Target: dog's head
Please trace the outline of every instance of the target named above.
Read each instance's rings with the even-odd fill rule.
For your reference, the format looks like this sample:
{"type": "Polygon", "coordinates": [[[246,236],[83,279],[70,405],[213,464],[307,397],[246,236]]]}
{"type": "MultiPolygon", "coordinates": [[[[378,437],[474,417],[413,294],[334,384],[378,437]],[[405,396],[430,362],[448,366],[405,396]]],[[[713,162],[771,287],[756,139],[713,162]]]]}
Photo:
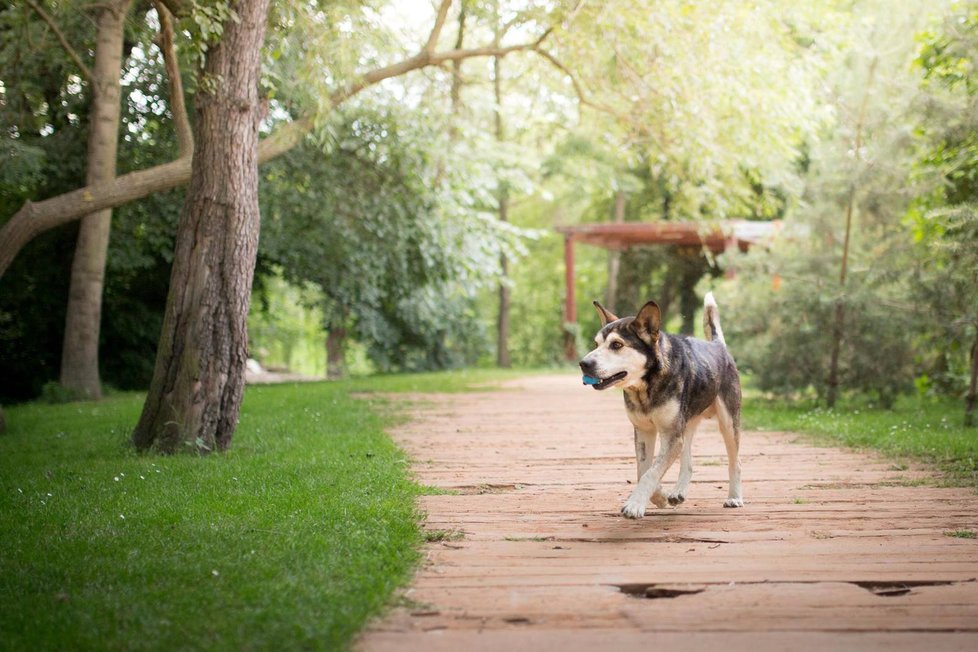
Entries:
{"type": "Polygon", "coordinates": [[[595,301],[595,305],[601,320],[601,328],[594,339],[596,348],[587,354],[579,363],[584,376],[584,382],[598,390],[614,387],[628,388],[644,382],[644,378],[658,368],[658,344],[662,312],[654,301],[647,302],[635,317],[619,318],[595,301]]]}

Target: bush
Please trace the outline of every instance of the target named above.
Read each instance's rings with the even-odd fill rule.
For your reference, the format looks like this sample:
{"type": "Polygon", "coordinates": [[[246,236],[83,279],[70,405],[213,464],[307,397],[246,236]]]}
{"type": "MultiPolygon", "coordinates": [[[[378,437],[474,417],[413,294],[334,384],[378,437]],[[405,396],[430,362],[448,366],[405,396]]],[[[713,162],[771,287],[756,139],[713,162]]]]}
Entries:
{"type": "Polygon", "coordinates": [[[840,293],[837,279],[828,272],[819,256],[805,256],[797,245],[787,243],[770,251],[756,251],[738,260],[738,278],[718,293],[723,295],[723,323],[728,342],[741,368],[755,376],[759,388],[781,395],[813,391],[820,400],[827,394],[836,302],[841,301],[844,308],[843,334],[839,360],[840,390],[868,394],[875,397],[885,406],[891,406],[898,395],[913,388],[914,368],[913,341],[914,334],[913,315],[899,306],[900,286],[888,279],[853,273],[848,280],[844,293],[840,293]]]}

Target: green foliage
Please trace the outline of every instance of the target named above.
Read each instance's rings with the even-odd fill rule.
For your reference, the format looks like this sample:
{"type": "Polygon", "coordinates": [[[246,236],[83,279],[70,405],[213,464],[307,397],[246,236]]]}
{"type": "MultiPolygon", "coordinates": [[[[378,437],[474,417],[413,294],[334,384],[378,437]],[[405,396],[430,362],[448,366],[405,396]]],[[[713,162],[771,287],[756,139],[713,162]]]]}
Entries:
{"type": "Polygon", "coordinates": [[[317,377],[324,377],[326,373],[326,354],[323,342],[323,322],[321,308],[322,294],[316,286],[310,284],[304,287],[298,287],[288,283],[278,275],[269,273],[257,276],[248,318],[249,356],[258,360],[266,369],[276,367],[286,368],[291,371],[317,377]]]}
{"type": "Polygon", "coordinates": [[[44,384],[40,393],[40,400],[45,403],[54,404],[68,403],[76,400],[80,397],[75,396],[71,391],[63,386],[59,382],[53,381],[44,384]]]}
{"type": "Polygon", "coordinates": [[[813,391],[818,398],[827,396],[831,353],[836,334],[840,332],[839,381],[841,391],[868,394],[884,405],[891,405],[899,393],[909,391],[919,368],[919,336],[933,326],[927,314],[917,309],[912,296],[923,270],[905,218],[915,187],[910,181],[916,150],[912,138],[920,95],[919,77],[910,65],[916,22],[893,15],[855,24],[852,46],[846,57],[848,65],[830,76],[831,99],[836,115],[835,123],[807,150],[803,168],[805,187],[799,203],[788,211],[783,236],[767,250],[756,248],[748,255],[728,254],[721,263],[737,270],[737,280],[726,284],[718,295],[725,310],[724,327],[739,364],[756,375],[760,388],[788,395],[813,391]],[[852,214],[848,255],[844,254],[847,217],[852,214]]]}
{"type": "Polygon", "coordinates": [[[473,304],[474,294],[497,274],[499,254],[513,236],[477,210],[453,210],[458,202],[449,167],[455,162],[436,158],[433,148],[440,138],[434,127],[412,121],[416,116],[394,110],[361,106],[338,115],[321,149],[308,142],[262,170],[263,232],[261,255],[266,264],[278,266],[286,279],[295,284],[314,283],[322,293],[321,305],[325,329],[346,328],[351,336],[367,346],[370,358],[379,370],[444,368],[475,360],[486,347],[485,336],[473,304]]]}
{"type": "Polygon", "coordinates": [[[835,2],[818,6],[774,0],[748,4],[688,0],[664,4],[650,1],[631,3],[627,12],[610,10],[607,3],[586,3],[582,8],[572,31],[562,36],[555,53],[574,69],[577,80],[598,113],[613,116],[614,122],[599,131],[602,138],[626,144],[647,154],[649,168],[674,190],[675,212],[685,216],[735,215],[755,211],[757,181],[790,192],[798,188],[791,164],[808,138],[813,138],[831,115],[817,93],[825,71],[837,64],[838,43],[853,17],[835,2]]]}
{"type": "Polygon", "coordinates": [[[795,396],[813,392],[822,400],[826,394],[836,302],[841,301],[845,309],[844,332],[840,357],[840,383],[843,391],[868,394],[885,406],[892,405],[897,395],[911,389],[915,370],[912,345],[915,320],[901,305],[904,286],[873,276],[868,270],[850,277],[844,293],[840,293],[833,275],[836,258],[824,251],[813,254],[808,245],[783,243],[768,252],[757,250],[735,262],[739,273],[736,281],[725,283],[717,292],[726,339],[741,369],[753,375],[759,388],[785,396],[795,396]]]}
{"type": "MultiPolygon", "coordinates": [[[[143,397],[123,394],[94,404],[30,405],[7,408],[9,431],[0,441],[0,526],[5,544],[0,549],[0,640],[10,649],[189,649],[205,644],[216,649],[339,649],[345,647],[362,624],[386,604],[393,590],[408,580],[422,540],[413,498],[422,490],[407,478],[405,459],[381,429],[391,420],[377,416],[366,402],[349,398],[353,388],[396,391],[398,383],[358,381],[356,385],[329,383],[248,388],[233,451],[207,458],[137,456],[125,444],[143,397]]],[[[457,382],[444,378],[429,380],[429,388],[457,382]]]]}
{"type": "Polygon", "coordinates": [[[937,324],[925,334],[927,344],[934,348],[927,370],[934,380],[936,389],[961,394],[967,386],[972,362],[968,355],[978,337],[978,120],[974,117],[978,102],[978,76],[974,70],[978,57],[978,4],[969,2],[958,5],[939,26],[921,36],[921,51],[917,61],[926,80],[924,86],[931,94],[923,129],[924,149],[917,166],[917,174],[932,184],[933,190],[917,199],[910,215],[922,256],[929,260],[922,272],[916,299],[936,317],[937,324]]]}
{"type": "MultiPolygon", "coordinates": [[[[25,4],[0,9],[0,126],[4,135],[0,139],[0,221],[9,217],[27,200],[40,200],[84,185],[89,88],[49,30],[25,4]]],[[[106,276],[100,346],[102,376],[107,384],[122,388],[144,387],[151,376],[169,276],[173,234],[182,199],[182,190],[157,194],[114,210],[106,276]]],[[[0,400],[21,400],[39,395],[44,385],[58,376],[68,282],[76,229],[74,225],[40,236],[21,252],[0,282],[0,354],[6,369],[0,381],[0,400]]],[[[118,166],[120,174],[173,159],[176,148],[168,116],[167,89],[161,57],[152,42],[153,31],[147,19],[148,5],[136,8],[127,26],[127,56],[124,63],[128,94],[124,95],[118,166]]],[[[63,2],[49,7],[68,38],[81,51],[89,47],[94,30],[82,11],[63,2]]]]}

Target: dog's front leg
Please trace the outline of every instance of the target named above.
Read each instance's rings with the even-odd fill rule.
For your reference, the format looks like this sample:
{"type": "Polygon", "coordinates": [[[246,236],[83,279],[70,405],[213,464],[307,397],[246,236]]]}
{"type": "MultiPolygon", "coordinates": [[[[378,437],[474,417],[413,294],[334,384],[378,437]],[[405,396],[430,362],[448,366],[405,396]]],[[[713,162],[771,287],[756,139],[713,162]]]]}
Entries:
{"type": "Polygon", "coordinates": [[[636,484],[642,477],[651,465],[654,457],[657,434],[657,430],[652,423],[649,427],[640,429],[637,427],[634,428],[635,448],[637,471],[636,484]]]}
{"type": "Polygon", "coordinates": [[[669,503],[661,488],[661,479],[670,466],[675,462],[683,448],[683,438],[681,429],[677,432],[663,433],[662,440],[659,453],[645,471],[641,475],[635,488],[621,509],[621,513],[628,518],[641,518],[644,514],[650,498],[654,500],[657,506],[664,507],[669,503]]]}

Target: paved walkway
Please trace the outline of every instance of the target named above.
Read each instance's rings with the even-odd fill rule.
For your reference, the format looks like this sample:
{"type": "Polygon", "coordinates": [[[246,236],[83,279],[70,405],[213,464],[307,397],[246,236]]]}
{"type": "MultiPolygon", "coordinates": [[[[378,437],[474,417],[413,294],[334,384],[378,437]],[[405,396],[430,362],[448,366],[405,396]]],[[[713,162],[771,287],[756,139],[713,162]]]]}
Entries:
{"type": "Polygon", "coordinates": [[[559,651],[597,649],[838,650],[978,650],[978,540],[947,536],[948,532],[978,529],[978,497],[968,490],[932,486],[925,468],[903,469],[873,454],[809,446],[792,434],[747,432],[742,439],[745,509],[722,509],[727,487],[723,443],[714,421],[704,422],[694,444],[694,477],[687,501],[677,509],[651,510],[642,521],[624,520],[617,512],[635,479],[632,436],[618,391],[593,392],[572,376],[529,377],[496,392],[418,397],[412,420],[393,434],[412,459],[419,482],[452,491],[423,498],[427,530],[456,533],[426,546],[427,559],[400,606],[369,628],[356,645],[363,650],[559,651]]]}

